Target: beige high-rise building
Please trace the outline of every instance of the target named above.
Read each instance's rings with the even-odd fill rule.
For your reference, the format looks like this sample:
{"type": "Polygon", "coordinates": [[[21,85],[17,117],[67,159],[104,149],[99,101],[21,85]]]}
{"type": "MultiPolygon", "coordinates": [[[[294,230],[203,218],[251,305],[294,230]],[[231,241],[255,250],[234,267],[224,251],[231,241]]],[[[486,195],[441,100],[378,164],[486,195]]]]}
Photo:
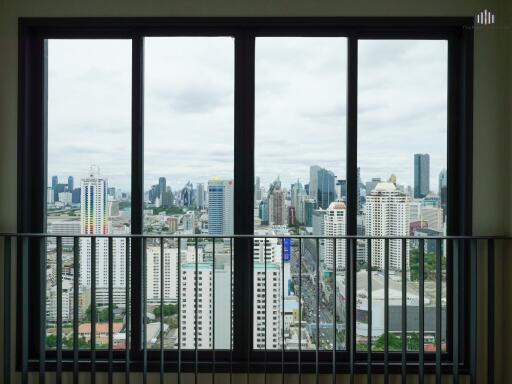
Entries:
{"type": "MultiPolygon", "coordinates": [[[[366,199],[365,214],[365,225],[366,235],[371,236],[395,236],[400,237],[409,235],[409,199],[406,195],[399,191],[393,183],[387,182],[380,182],[366,199]]],[[[401,270],[402,266],[402,256],[407,257],[406,258],[407,267],[409,264],[409,245],[406,241],[406,254],[402,255],[402,241],[398,240],[389,240],[389,263],[390,269],[397,270],[401,270]]],[[[371,254],[372,260],[371,265],[380,269],[384,269],[385,253],[385,240],[373,240],[371,254]]]]}

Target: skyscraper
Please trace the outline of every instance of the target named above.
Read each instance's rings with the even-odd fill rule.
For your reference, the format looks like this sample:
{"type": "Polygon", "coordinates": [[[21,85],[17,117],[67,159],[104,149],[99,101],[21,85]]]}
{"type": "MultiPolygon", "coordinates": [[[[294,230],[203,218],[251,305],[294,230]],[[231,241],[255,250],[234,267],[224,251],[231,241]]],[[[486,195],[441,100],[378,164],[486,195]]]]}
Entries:
{"type": "Polygon", "coordinates": [[[286,191],[281,187],[281,182],[278,178],[271,186],[269,189],[268,199],[269,205],[269,225],[286,225],[287,221],[287,215],[285,203],[286,197],[286,191]]]}
{"type": "MultiPolygon", "coordinates": [[[[399,191],[393,183],[385,182],[381,182],[375,188],[370,195],[366,197],[365,214],[365,234],[368,236],[395,236],[400,237],[409,235],[409,204],[408,197],[399,191]]],[[[389,265],[392,270],[401,270],[402,260],[402,249],[401,240],[389,240],[389,265]]],[[[385,245],[384,240],[373,240],[371,253],[372,259],[372,266],[376,267],[380,269],[384,269],[384,265],[385,245]]],[[[409,264],[409,245],[407,241],[406,252],[406,263],[409,264]]]]}
{"type": "Polygon", "coordinates": [[[317,208],[326,209],[331,202],[335,201],[336,195],[335,186],[335,182],[336,182],[334,173],[328,170],[315,165],[310,167],[310,179],[309,192],[310,196],[316,199],[317,204],[317,208]]]}
{"type": "MultiPolygon", "coordinates": [[[[91,169],[89,175],[81,180],[80,193],[81,206],[80,223],[80,233],[86,235],[105,235],[110,233],[109,226],[108,215],[107,180],[99,176],[99,169],[95,170],[91,169]]],[[[96,282],[98,297],[101,296],[105,298],[108,287],[108,238],[95,238],[95,251],[96,261],[95,265],[96,273],[96,282]]],[[[124,238],[114,238],[112,242],[113,272],[113,287],[116,288],[124,287],[126,283],[125,278],[125,257],[126,243],[124,238]]],[[[92,266],[91,263],[91,238],[80,238],[80,281],[82,286],[91,287],[92,266]]],[[[99,297],[98,303],[102,302],[99,297]]]]}
{"type": "Polygon", "coordinates": [[[222,180],[218,178],[213,179],[208,181],[208,231],[210,235],[229,235],[233,233],[233,180],[222,180]]]}
{"type": "Polygon", "coordinates": [[[74,180],[73,176],[69,176],[68,179],[67,190],[68,192],[72,192],[74,188],[74,180]]]}
{"type": "Polygon", "coordinates": [[[58,183],[58,176],[52,176],[52,188],[55,188],[58,183]]]}
{"type": "Polygon", "coordinates": [[[262,199],[261,186],[260,177],[256,177],[254,193],[255,195],[254,199],[258,201],[262,199]]]}
{"type": "MultiPolygon", "coordinates": [[[[108,213],[107,190],[106,180],[98,176],[98,171],[94,172],[91,166],[90,174],[85,178],[81,179],[81,198],[80,233],[86,235],[104,235],[108,234],[108,213]]],[[[95,240],[96,260],[96,283],[101,286],[107,286],[108,262],[108,240],[105,238],[99,238],[95,240]]],[[[81,255],[80,270],[80,279],[83,286],[91,286],[91,238],[81,238],[80,255],[81,255]]]]}
{"type": "Polygon", "coordinates": [[[205,195],[204,184],[200,183],[198,183],[197,186],[197,206],[199,209],[203,209],[205,204],[204,203],[205,199],[205,195]]]}
{"type": "Polygon", "coordinates": [[[163,195],[166,191],[166,178],[164,177],[160,177],[159,180],[159,189],[158,187],[159,197],[161,201],[163,199],[163,195]]]}
{"type": "MultiPolygon", "coordinates": [[[[324,236],[328,237],[345,236],[346,234],[346,205],[342,202],[338,201],[330,204],[324,216],[324,236]]],[[[341,239],[336,239],[336,247],[334,239],[326,239],[324,249],[324,261],[327,268],[332,271],[334,267],[334,254],[336,251],[336,270],[344,270],[346,267],[346,241],[341,239]]]]}
{"type": "Polygon", "coordinates": [[[414,154],[414,198],[421,198],[425,197],[428,193],[430,189],[429,181],[430,179],[430,165],[429,154],[414,154]]]}

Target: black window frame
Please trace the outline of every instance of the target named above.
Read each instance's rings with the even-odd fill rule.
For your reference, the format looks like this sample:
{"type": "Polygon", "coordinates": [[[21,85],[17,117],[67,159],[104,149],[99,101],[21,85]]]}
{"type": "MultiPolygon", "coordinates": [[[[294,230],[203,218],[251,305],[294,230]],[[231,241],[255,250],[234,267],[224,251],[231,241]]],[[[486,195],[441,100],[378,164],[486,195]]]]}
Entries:
{"type": "MultiPolygon", "coordinates": [[[[347,235],[356,235],[357,185],[357,41],[363,39],[440,39],[448,41],[448,119],[448,211],[447,234],[452,235],[472,235],[473,29],[473,17],[308,17],[242,18],[153,17],[149,18],[19,18],[18,51],[18,233],[46,233],[47,134],[46,97],[46,39],[130,39],[132,43],[132,145],[131,152],[132,190],[132,234],[143,234],[143,102],[144,36],[231,36],[235,38],[234,165],[234,226],[235,234],[253,234],[254,159],[255,39],[261,36],[345,36],[348,41],[347,60],[347,194],[348,206],[347,235]]],[[[252,349],[252,258],[244,259],[236,255],[252,253],[251,239],[237,237],[234,241],[235,259],[233,314],[233,353],[215,350],[216,372],[297,372],[297,351],[261,351],[252,349]]],[[[18,306],[18,319],[25,314],[23,308],[29,308],[30,369],[38,370],[40,302],[37,295],[29,295],[28,302],[18,306]]],[[[142,335],[142,282],[139,274],[132,274],[131,289],[132,305],[131,335],[142,335]]],[[[459,308],[460,318],[467,318],[470,312],[469,283],[469,264],[463,256],[459,260],[459,308]]],[[[461,372],[467,371],[469,360],[469,327],[462,323],[459,329],[461,372]]],[[[132,337],[130,371],[143,370],[141,338],[132,337]]],[[[29,292],[38,292],[41,267],[39,263],[29,262],[29,292]]],[[[142,240],[133,237],[131,271],[141,270],[142,240]]],[[[315,372],[315,351],[301,351],[302,373],[315,372]]],[[[319,372],[332,372],[332,351],[319,351],[319,372]]],[[[336,372],[350,372],[349,351],[337,351],[336,372]]],[[[195,371],[194,351],[182,351],[181,366],[182,371],[195,371]]],[[[212,363],[213,351],[202,350],[198,353],[200,370],[208,370],[212,363]]],[[[41,240],[30,239],[29,259],[38,260],[43,249],[41,240]]],[[[166,370],[175,371],[178,365],[177,351],[165,351],[166,370]]],[[[355,352],[355,371],[365,372],[367,364],[367,353],[355,352]]],[[[389,352],[389,372],[399,372],[401,353],[389,352]]],[[[448,300],[447,323],[448,345],[452,345],[452,301],[448,300]]],[[[148,350],[148,370],[158,370],[159,352],[148,350]]],[[[418,371],[418,353],[409,352],[407,368],[412,373],[418,371]]],[[[447,297],[451,298],[453,266],[450,258],[447,264],[447,297]]],[[[90,370],[89,351],[80,351],[80,370],[90,370]]],[[[63,351],[63,370],[73,370],[71,351],[63,351]]],[[[107,356],[107,351],[97,350],[97,370],[107,370],[107,364],[100,361],[107,356]]],[[[383,372],[382,353],[374,353],[374,373],[383,372]]],[[[123,351],[114,351],[115,369],[124,369],[123,351]]],[[[47,351],[47,370],[56,370],[55,351],[47,351]]],[[[443,369],[449,369],[452,355],[451,350],[443,354],[443,369]]],[[[18,262],[18,289],[22,289],[20,276],[24,266],[18,262]]],[[[20,346],[21,330],[18,326],[17,339],[20,346]]],[[[19,368],[22,356],[18,354],[17,363],[19,368]]],[[[432,356],[425,354],[425,362],[429,361],[432,356]]],[[[426,365],[425,372],[434,368],[426,365]]]]}

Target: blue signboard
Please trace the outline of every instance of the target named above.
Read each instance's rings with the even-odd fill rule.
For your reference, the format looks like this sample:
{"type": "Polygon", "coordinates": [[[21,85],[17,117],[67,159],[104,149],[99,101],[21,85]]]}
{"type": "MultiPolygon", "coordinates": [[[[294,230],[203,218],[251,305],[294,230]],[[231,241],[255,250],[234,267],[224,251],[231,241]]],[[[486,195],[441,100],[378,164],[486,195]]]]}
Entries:
{"type": "Polygon", "coordinates": [[[283,260],[286,262],[290,261],[291,257],[291,239],[289,238],[284,238],[283,241],[284,250],[283,251],[283,260]]]}

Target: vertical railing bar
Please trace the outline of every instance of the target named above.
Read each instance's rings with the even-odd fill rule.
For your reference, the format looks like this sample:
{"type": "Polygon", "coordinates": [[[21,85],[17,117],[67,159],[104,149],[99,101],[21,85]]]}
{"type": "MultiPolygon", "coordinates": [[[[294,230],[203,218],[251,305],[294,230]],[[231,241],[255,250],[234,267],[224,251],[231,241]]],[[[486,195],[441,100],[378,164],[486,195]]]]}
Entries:
{"type": "Polygon", "coordinates": [[[108,327],[109,331],[108,336],[108,383],[112,384],[113,380],[113,238],[109,236],[108,241],[108,327]]]}
{"type": "Polygon", "coordinates": [[[22,308],[22,313],[21,326],[22,332],[21,355],[21,378],[22,384],[28,384],[28,350],[29,346],[28,333],[28,314],[29,310],[28,303],[28,253],[29,241],[27,237],[22,237],[22,274],[21,278],[22,288],[21,296],[22,308]]]}
{"type": "Polygon", "coordinates": [[[265,336],[264,345],[265,350],[264,353],[264,384],[268,383],[267,382],[267,325],[267,272],[267,239],[265,236],[264,241],[264,282],[265,286],[264,293],[264,319],[264,338],[265,336]]]}
{"type": "Polygon", "coordinates": [[[441,384],[442,377],[441,376],[441,350],[442,346],[441,342],[442,310],[442,266],[442,262],[441,255],[442,251],[441,244],[441,240],[437,238],[436,243],[436,350],[436,384],[441,384]]]}
{"type": "Polygon", "coordinates": [[[424,300],[425,302],[424,293],[424,247],[425,243],[422,237],[419,241],[419,352],[419,357],[418,378],[419,384],[424,384],[424,300]]]}
{"type": "Polygon", "coordinates": [[[337,325],[336,304],[336,285],[337,263],[337,238],[332,239],[333,243],[333,340],[332,363],[332,383],[336,384],[336,358],[337,340],[336,329],[337,325]]]}
{"type": "Polygon", "coordinates": [[[39,296],[40,314],[39,333],[39,384],[44,384],[46,377],[46,324],[47,321],[46,316],[46,310],[47,304],[46,300],[47,280],[46,272],[47,270],[47,257],[46,238],[41,237],[39,240],[40,257],[39,276],[39,285],[40,289],[39,296]]]}
{"type": "Polygon", "coordinates": [[[164,266],[165,261],[164,254],[164,239],[162,236],[160,239],[160,302],[160,384],[164,384],[164,271],[165,273],[164,266]]]}
{"type": "Polygon", "coordinates": [[[282,324],[281,343],[281,380],[282,384],[284,384],[284,361],[285,339],[284,335],[285,327],[284,329],[285,307],[284,303],[285,299],[285,291],[284,284],[285,286],[284,275],[284,255],[285,239],[283,236],[281,239],[281,277],[282,299],[281,307],[282,311],[281,324],[282,324]]]}
{"type": "Polygon", "coordinates": [[[389,383],[389,339],[388,335],[389,331],[389,239],[386,238],[384,241],[385,254],[384,255],[384,383],[387,384],[389,383]]]}
{"type": "Polygon", "coordinates": [[[230,354],[229,375],[229,383],[232,384],[233,378],[233,342],[232,338],[233,334],[233,280],[233,239],[231,236],[230,241],[230,270],[231,268],[230,275],[230,303],[231,301],[230,308],[230,354]]]}
{"type": "Polygon", "coordinates": [[[368,290],[367,297],[368,322],[367,353],[367,384],[371,384],[372,380],[372,363],[373,365],[372,356],[372,288],[372,247],[371,238],[367,238],[367,286],[368,290]]]}
{"type": "MultiPolygon", "coordinates": [[[[3,265],[4,269],[4,314],[3,335],[4,339],[3,354],[4,352],[3,361],[3,377],[5,383],[10,383],[12,378],[11,369],[11,312],[12,308],[11,301],[12,285],[11,275],[12,271],[11,238],[10,236],[4,236],[4,261],[3,265]]],[[[42,341],[43,341],[43,349],[45,349],[45,335],[42,341]]],[[[42,292],[46,292],[46,287],[42,292]]],[[[44,304],[46,307],[46,299],[44,304]]],[[[44,366],[43,368],[43,375],[44,373],[44,366]]],[[[46,270],[44,272],[46,276],[46,270]]]]}
{"type": "Polygon", "coordinates": [[[477,321],[478,299],[477,295],[478,283],[478,268],[477,261],[478,244],[476,239],[471,239],[470,242],[470,283],[471,281],[470,290],[470,300],[471,304],[470,321],[470,362],[469,371],[471,384],[476,384],[477,378],[477,337],[477,321]]]}
{"type": "Polygon", "coordinates": [[[125,328],[125,383],[128,384],[130,383],[130,322],[130,314],[130,253],[131,245],[129,237],[126,237],[125,240],[125,323],[126,321],[125,328]]]}
{"type": "Polygon", "coordinates": [[[58,236],[56,239],[57,248],[56,257],[56,268],[57,290],[57,325],[56,330],[57,334],[56,351],[57,364],[56,369],[56,384],[62,384],[62,237],[58,236]]]}
{"type": "Polygon", "coordinates": [[[142,304],[143,313],[142,314],[143,326],[142,339],[143,361],[143,384],[147,384],[148,365],[147,346],[147,253],[146,238],[142,237],[141,241],[142,249],[142,304]]]}
{"type": "Polygon", "coordinates": [[[494,361],[495,355],[494,351],[495,345],[495,292],[495,287],[494,283],[495,275],[495,244],[493,239],[488,239],[488,267],[487,288],[488,292],[487,299],[487,316],[487,327],[488,331],[487,340],[487,351],[488,355],[487,360],[487,383],[494,383],[494,361]]]}
{"type": "Polygon", "coordinates": [[[195,330],[194,334],[195,334],[194,340],[195,344],[195,361],[194,376],[194,380],[195,384],[197,384],[198,380],[198,321],[198,288],[199,280],[198,257],[198,240],[196,237],[194,242],[195,252],[195,330]]]}
{"type": "Polygon", "coordinates": [[[315,368],[315,374],[316,384],[319,384],[319,359],[320,337],[319,311],[320,301],[320,254],[319,239],[317,236],[316,241],[316,300],[316,346],[315,363],[316,361],[315,368]]]}
{"type": "Polygon", "coordinates": [[[348,280],[349,284],[348,288],[350,292],[348,296],[350,305],[350,327],[348,327],[348,332],[350,332],[350,336],[349,340],[350,344],[350,383],[353,384],[355,379],[355,367],[356,345],[356,286],[357,282],[356,265],[356,241],[352,237],[349,241],[349,265],[347,270],[350,277],[348,280]]]}
{"type": "Polygon", "coordinates": [[[75,236],[73,238],[73,384],[79,384],[79,337],[78,333],[79,329],[79,287],[80,267],[79,238],[75,236]]]}
{"type": "Polygon", "coordinates": [[[22,242],[22,343],[21,347],[22,353],[21,355],[22,359],[21,363],[22,379],[22,384],[28,384],[28,351],[29,347],[28,330],[28,314],[29,310],[28,303],[28,253],[29,241],[28,237],[23,237],[22,242]]]}
{"type": "Polygon", "coordinates": [[[401,349],[402,355],[401,360],[401,380],[402,384],[407,384],[407,346],[408,342],[407,337],[407,240],[402,238],[401,245],[401,253],[402,257],[401,261],[402,277],[402,291],[401,314],[401,321],[402,325],[401,336],[401,349]]]}
{"type": "Polygon", "coordinates": [[[215,245],[216,239],[212,237],[212,297],[212,373],[211,380],[212,384],[216,383],[215,382],[216,366],[216,348],[215,329],[216,331],[215,322],[215,318],[216,314],[215,307],[215,295],[216,283],[215,285],[216,266],[215,257],[216,249],[215,245]]]}
{"type": "Polygon", "coordinates": [[[181,380],[182,376],[181,373],[182,369],[181,364],[181,326],[182,328],[181,319],[181,293],[182,295],[181,288],[181,241],[180,237],[177,237],[177,257],[178,279],[178,337],[178,370],[177,374],[178,384],[181,384],[181,380]]]}
{"type": "Polygon", "coordinates": [[[453,352],[453,384],[459,384],[459,346],[460,342],[459,327],[459,286],[460,282],[459,265],[461,245],[461,240],[454,240],[452,248],[454,253],[452,254],[453,260],[453,312],[452,316],[453,320],[453,346],[452,344],[453,352]]]}
{"type": "Polygon", "coordinates": [[[91,384],[95,384],[96,380],[96,313],[96,248],[96,239],[93,235],[90,240],[90,246],[91,256],[90,260],[91,266],[91,329],[91,337],[90,341],[91,347],[91,367],[90,380],[91,384]]]}
{"type": "Polygon", "coordinates": [[[298,347],[299,351],[298,356],[298,362],[299,384],[302,384],[302,375],[301,356],[302,350],[301,346],[302,340],[301,341],[302,331],[302,238],[299,238],[299,281],[299,327],[298,342],[299,340],[298,347]]]}

